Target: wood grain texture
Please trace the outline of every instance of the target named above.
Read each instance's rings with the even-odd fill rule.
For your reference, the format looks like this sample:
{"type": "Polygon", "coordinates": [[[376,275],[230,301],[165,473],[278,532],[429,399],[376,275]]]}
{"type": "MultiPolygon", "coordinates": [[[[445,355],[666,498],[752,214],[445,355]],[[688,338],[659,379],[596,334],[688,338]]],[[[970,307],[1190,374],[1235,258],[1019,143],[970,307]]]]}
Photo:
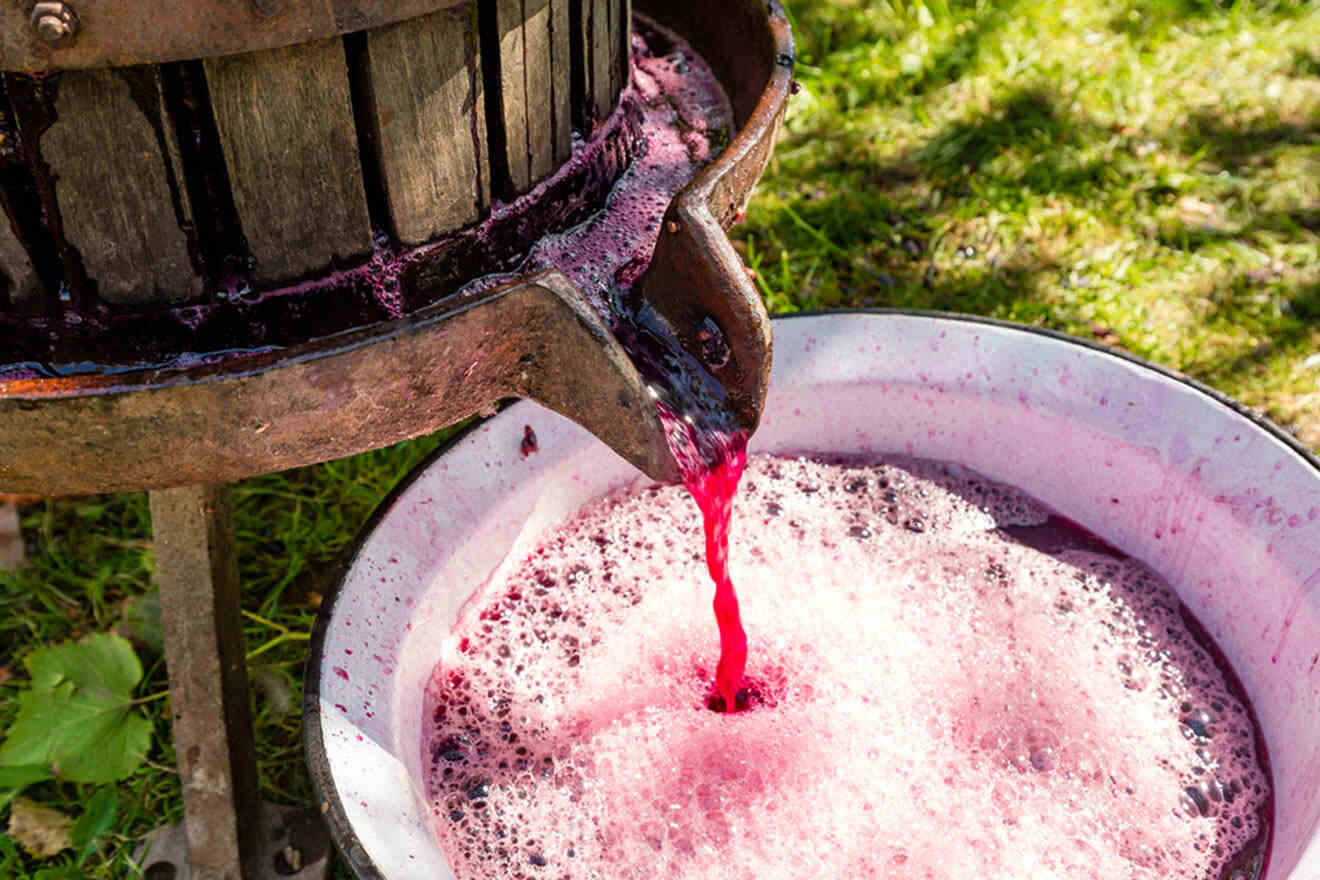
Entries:
{"type": "Polygon", "coordinates": [[[40,136],[39,151],[51,170],[65,238],[78,252],[102,299],[115,304],[145,304],[186,301],[201,295],[202,280],[190,257],[186,228],[192,224],[173,127],[165,115],[159,77],[154,68],[65,72],[59,83],[55,122],[40,136]]]}
{"type": "Polygon", "coordinates": [[[616,33],[619,40],[616,61],[616,77],[614,95],[615,102],[623,90],[629,84],[631,73],[631,40],[632,0],[616,0],[617,4],[616,21],[616,33]]]}
{"type": "Polygon", "coordinates": [[[558,167],[571,156],[572,148],[571,27],[570,4],[574,0],[550,0],[550,40],[552,95],[551,103],[553,136],[553,166],[558,167]]]}
{"type": "Polygon", "coordinates": [[[591,72],[590,80],[594,114],[597,124],[608,117],[614,105],[613,74],[613,62],[616,45],[612,19],[618,0],[591,0],[589,24],[591,72]]]}
{"type": "Polygon", "coordinates": [[[379,29],[368,34],[368,63],[374,132],[391,220],[397,237],[405,244],[416,245],[458,229],[482,217],[489,205],[490,184],[484,100],[475,2],[465,6],[379,29]]]}
{"type": "Polygon", "coordinates": [[[464,0],[78,0],[72,3],[81,24],[76,41],[55,50],[42,41],[29,22],[33,1],[0,3],[0,70],[39,72],[52,69],[95,68],[185,60],[270,49],[378,27],[461,4],[464,0]]]}
{"type": "MultiPolygon", "coordinates": [[[[3,273],[8,305],[14,312],[22,314],[40,311],[42,296],[42,285],[29,256],[25,248],[13,230],[8,218],[0,215],[0,269],[3,273]]],[[[4,303],[6,297],[0,297],[0,304],[4,303]]]]}
{"type": "Polygon", "coordinates": [[[256,280],[267,283],[285,280],[325,267],[334,258],[350,258],[370,252],[372,240],[343,45],[338,38],[268,51],[205,60],[205,68],[218,130],[243,231],[256,262],[256,280]]]}
{"type": "Polygon", "coordinates": [[[502,108],[506,158],[512,187],[517,194],[529,190],[532,179],[528,135],[526,76],[525,67],[525,35],[522,0],[496,0],[496,26],[498,34],[501,94],[500,101],[502,108]]]}
{"type": "Polygon", "coordinates": [[[553,66],[551,32],[551,0],[523,0],[524,30],[524,62],[527,132],[527,147],[529,158],[529,182],[533,184],[549,175],[555,168],[554,118],[553,109],[553,66]]]}

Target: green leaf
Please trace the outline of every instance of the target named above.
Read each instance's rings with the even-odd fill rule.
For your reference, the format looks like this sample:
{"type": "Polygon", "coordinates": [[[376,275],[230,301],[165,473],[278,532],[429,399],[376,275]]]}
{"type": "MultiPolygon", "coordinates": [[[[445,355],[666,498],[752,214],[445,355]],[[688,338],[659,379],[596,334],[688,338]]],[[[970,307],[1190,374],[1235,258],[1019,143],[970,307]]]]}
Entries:
{"type": "Polygon", "coordinates": [[[53,778],[53,775],[47,767],[39,764],[27,764],[29,765],[8,766],[0,765],[0,791],[7,790],[19,790],[37,782],[53,778]]]}
{"type": "Polygon", "coordinates": [[[117,636],[98,634],[76,643],[68,642],[34,651],[24,660],[31,677],[31,687],[19,694],[19,712],[0,751],[0,766],[38,765],[49,768],[57,777],[76,782],[112,782],[128,777],[141,765],[150,745],[151,724],[132,707],[132,693],[142,676],[142,667],[127,640],[117,636]]]}
{"type": "Polygon", "coordinates": [[[73,866],[58,866],[38,870],[33,876],[33,880],[85,880],[85,875],[80,869],[73,866]]]}
{"type": "Polygon", "coordinates": [[[98,789],[88,802],[84,811],[75,822],[72,832],[73,845],[78,850],[77,863],[82,866],[86,861],[98,848],[99,839],[113,829],[120,802],[116,788],[107,785],[98,789]]]}

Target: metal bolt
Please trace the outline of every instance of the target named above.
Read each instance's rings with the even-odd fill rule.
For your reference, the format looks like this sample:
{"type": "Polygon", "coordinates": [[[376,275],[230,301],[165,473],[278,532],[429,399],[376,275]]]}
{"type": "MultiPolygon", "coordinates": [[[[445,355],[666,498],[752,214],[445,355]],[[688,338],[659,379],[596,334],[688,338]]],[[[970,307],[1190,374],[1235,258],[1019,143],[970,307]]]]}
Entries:
{"type": "Polygon", "coordinates": [[[713,369],[719,369],[725,366],[729,361],[732,353],[726,336],[718,323],[713,316],[706,314],[697,328],[696,338],[700,358],[705,364],[713,369]]]}
{"type": "Polygon", "coordinates": [[[71,44],[77,35],[79,26],[78,18],[72,7],[58,0],[44,0],[35,4],[30,17],[30,23],[41,40],[52,47],[63,47],[71,44]]]}

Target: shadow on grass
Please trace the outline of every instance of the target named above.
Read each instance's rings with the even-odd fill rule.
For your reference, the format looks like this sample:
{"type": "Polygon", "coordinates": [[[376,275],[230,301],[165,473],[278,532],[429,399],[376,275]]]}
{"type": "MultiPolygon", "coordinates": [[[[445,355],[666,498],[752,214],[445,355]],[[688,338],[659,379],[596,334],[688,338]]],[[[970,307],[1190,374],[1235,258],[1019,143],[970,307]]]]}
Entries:
{"type": "Polygon", "coordinates": [[[1108,136],[1109,130],[1094,121],[1062,109],[1056,99],[1040,87],[1028,87],[1011,92],[996,103],[994,109],[969,120],[951,123],[911,155],[911,160],[933,179],[949,182],[962,179],[990,191],[1026,191],[1039,194],[1080,195],[1093,193],[1115,176],[1114,162],[1084,161],[1079,156],[1086,147],[1108,136]],[[1020,170],[995,170],[987,166],[1011,151],[1031,157],[1020,170]]]}
{"type": "MultiPolygon", "coordinates": [[[[1176,148],[1185,154],[1199,156],[1201,161],[1234,174],[1248,176],[1253,172],[1273,165],[1280,153],[1291,146],[1309,150],[1320,145],[1320,117],[1306,124],[1278,122],[1238,124],[1203,110],[1191,118],[1180,134],[1176,148]]],[[[1320,209],[1300,201],[1295,207],[1255,212],[1243,223],[1210,224],[1180,223],[1162,228],[1157,239],[1165,246],[1184,251],[1197,251],[1209,245],[1230,241],[1258,241],[1261,237],[1297,239],[1320,234],[1320,209]]]]}
{"type": "Polygon", "coordinates": [[[1288,211],[1271,211],[1258,213],[1247,223],[1220,228],[1208,225],[1198,225],[1181,222],[1161,228],[1156,240],[1163,246],[1185,252],[1195,252],[1211,245],[1234,241],[1254,242],[1263,236],[1275,238],[1295,238],[1307,234],[1320,235],[1320,210],[1310,209],[1297,209],[1288,211]]]}
{"type": "Polygon", "coordinates": [[[1233,171],[1254,167],[1267,160],[1270,154],[1285,146],[1320,146],[1320,117],[1314,117],[1303,123],[1288,121],[1274,121],[1263,123],[1238,124],[1208,111],[1201,111],[1191,116],[1181,129],[1178,148],[1189,154],[1200,153],[1205,159],[1226,170],[1233,171]]]}
{"type": "Polygon", "coordinates": [[[773,222],[772,242],[796,255],[820,249],[824,241],[838,271],[839,293],[808,306],[881,305],[975,312],[1057,324],[1039,299],[1040,288],[1060,277],[1062,266],[1036,255],[1017,253],[1012,259],[974,261],[977,245],[940,239],[951,215],[977,217],[986,203],[1010,211],[1039,196],[1090,198],[1094,193],[1122,182],[1126,173],[1113,162],[1087,158],[1087,147],[1110,134],[1107,127],[1068,111],[1044,88],[1028,86],[1010,92],[986,112],[946,124],[937,134],[894,157],[875,162],[876,144],[862,131],[845,131],[797,173],[805,182],[773,222]],[[948,256],[951,248],[968,259],[939,275],[933,250],[948,256]]]}
{"type": "Polygon", "coordinates": [[[1293,62],[1289,74],[1296,78],[1315,78],[1320,77],[1320,54],[1314,51],[1297,49],[1293,51],[1293,62]]]}

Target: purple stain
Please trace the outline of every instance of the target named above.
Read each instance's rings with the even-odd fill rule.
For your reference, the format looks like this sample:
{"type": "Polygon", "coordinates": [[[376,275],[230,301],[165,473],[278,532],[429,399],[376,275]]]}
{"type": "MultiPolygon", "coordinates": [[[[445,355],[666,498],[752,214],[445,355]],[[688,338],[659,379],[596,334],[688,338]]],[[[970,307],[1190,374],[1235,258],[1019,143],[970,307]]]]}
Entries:
{"type": "Polygon", "coordinates": [[[539,451],[539,445],[537,437],[532,427],[529,423],[528,425],[524,425],[524,431],[520,446],[520,451],[523,459],[539,451]]]}
{"type": "Polygon", "coordinates": [[[349,674],[344,668],[336,666],[331,669],[335,675],[345,681],[349,681],[349,674]]]}

